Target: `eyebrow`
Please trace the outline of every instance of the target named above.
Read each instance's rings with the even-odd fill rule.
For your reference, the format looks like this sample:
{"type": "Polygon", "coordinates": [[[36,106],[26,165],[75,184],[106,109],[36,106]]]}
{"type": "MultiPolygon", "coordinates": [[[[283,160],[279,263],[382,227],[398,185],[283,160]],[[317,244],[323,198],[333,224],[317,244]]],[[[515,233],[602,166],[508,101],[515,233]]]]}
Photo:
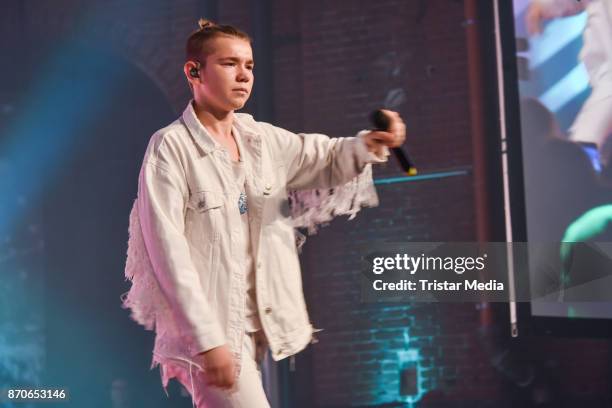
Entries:
{"type": "MultiPolygon", "coordinates": [[[[234,57],[222,57],[218,59],[220,60],[219,61],[229,60],[233,62],[239,62],[241,61],[240,58],[234,57]]],[[[246,61],[246,63],[255,65],[254,64],[254,62],[251,58],[250,60],[246,61]]]]}

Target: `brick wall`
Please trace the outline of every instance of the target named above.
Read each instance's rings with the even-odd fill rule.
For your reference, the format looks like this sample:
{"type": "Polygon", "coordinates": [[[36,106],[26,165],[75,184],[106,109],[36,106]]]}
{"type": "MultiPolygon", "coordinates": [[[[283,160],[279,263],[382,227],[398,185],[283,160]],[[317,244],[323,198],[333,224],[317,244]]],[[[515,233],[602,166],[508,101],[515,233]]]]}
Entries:
{"type": "MultiPolygon", "coordinates": [[[[297,46],[281,45],[275,69],[280,73],[295,71],[295,76],[278,75],[276,99],[280,104],[301,96],[302,118],[290,109],[279,106],[277,121],[285,126],[335,135],[348,135],[368,126],[367,117],[370,111],[383,105],[391,91],[404,92],[404,102],[397,107],[408,127],[407,147],[422,172],[472,164],[467,105],[456,101],[468,99],[465,38],[462,25],[463,7],[459,2],[431,1],[421,10],[419,2],[391,1],[302,2],[289,9],[286,2],[277,1],[275,20],[284,35],[301,39],[302,53],[296,52],[297,46]],[[301,75],[301,88],[295,89],[301,75]]],[[[422,390],[439,389],[457,390],[462,378],[486,374],[476,362],[483,359],[473,348],[477,317],[473,305],[440,305],[418,304],[387,307],[360,303],[360,248],[374,241],[475,240],[471,178],[466,176],[437,180],[379,186],[380,207],[363,212],[352,222],[337,221],[310,239],[305,248],[304,260],[308,302],[313,322],[324,329],[320,342],[312,350],[315,403],[320,406],[367,405],[397,401],[399,397],[398,352],[405,349],[418,349],[420,359],[422,390]]],[[[495,395],[497,381],[493,378],[479,387],[461,387],[462,393],[454,398],[475,398],[495,395]]],[[[375,168],[375,177],[400,176],[395,162],[375,168]]]]}
{"type": "Polygon", "coordinates": [[[31,41],[52,47],[56,52],[61,51],[63,44],[78,43],[110,51],[137,67],[161,89],[177,112],[182,111],[189,96],[189,92],[182,70],[184,59],[184,43],[190,32],[197,28],[197,14],[200,6],[198,0],[178,0],[171,3],[162,1],[134,2],[111,1],[107,2],[82,2],[71,0],[63,0],[60,5],[56,2],[27,2],[23,3],[25,32],[31,41]]]}

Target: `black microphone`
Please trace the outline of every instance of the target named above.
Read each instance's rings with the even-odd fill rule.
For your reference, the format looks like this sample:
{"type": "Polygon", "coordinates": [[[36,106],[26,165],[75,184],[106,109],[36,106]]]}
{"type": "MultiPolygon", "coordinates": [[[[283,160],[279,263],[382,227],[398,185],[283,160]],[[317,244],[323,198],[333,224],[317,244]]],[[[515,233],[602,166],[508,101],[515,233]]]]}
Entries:
{"type": "MultiPolygon", "coordinates": [[[[391,148],[391,149],[403,170],[407,175],[412,176],[417,174],[417,170],[413,163],[405,152],[399,147],[391,148]]],[[[387,132],[389,131],[391,121],[389,117],[380,109],[373,112],[370,116],[370,121],[375,125],[375,130],[387,132]]]]}

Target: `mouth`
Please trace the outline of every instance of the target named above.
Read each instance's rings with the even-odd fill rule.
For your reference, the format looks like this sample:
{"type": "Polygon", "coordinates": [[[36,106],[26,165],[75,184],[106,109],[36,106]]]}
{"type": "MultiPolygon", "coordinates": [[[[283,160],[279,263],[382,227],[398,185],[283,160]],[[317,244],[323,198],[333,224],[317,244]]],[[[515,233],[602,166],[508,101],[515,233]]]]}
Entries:
{"type": "Polygon", "coordinates": [[[231,91],[235,92],[244,93],[242,94],[247,94],[250,92],[246,89],[242,88],[236,88],[238,89],[234,89],[231,91]]]}

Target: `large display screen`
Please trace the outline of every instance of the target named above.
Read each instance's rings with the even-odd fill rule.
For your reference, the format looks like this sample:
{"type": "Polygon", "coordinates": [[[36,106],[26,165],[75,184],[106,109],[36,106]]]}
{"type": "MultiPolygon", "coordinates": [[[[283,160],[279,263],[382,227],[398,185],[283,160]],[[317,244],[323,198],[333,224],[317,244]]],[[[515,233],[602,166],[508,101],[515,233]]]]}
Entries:
{"type": "Polygon", "coordinates": [[[525,199],[526,237],[532,248],[542,247],[554,252],[559,262],[550,263],[550,254],[531,253],[529,259],[531,292],[550,295],[545,299],[534,299],[531,305],[532,315],[549,317],[612,318],[612,245],[612,136],[612,0],[513,0],[517,56],[516,60],[520,101],[521,137],[525,199]]]}

